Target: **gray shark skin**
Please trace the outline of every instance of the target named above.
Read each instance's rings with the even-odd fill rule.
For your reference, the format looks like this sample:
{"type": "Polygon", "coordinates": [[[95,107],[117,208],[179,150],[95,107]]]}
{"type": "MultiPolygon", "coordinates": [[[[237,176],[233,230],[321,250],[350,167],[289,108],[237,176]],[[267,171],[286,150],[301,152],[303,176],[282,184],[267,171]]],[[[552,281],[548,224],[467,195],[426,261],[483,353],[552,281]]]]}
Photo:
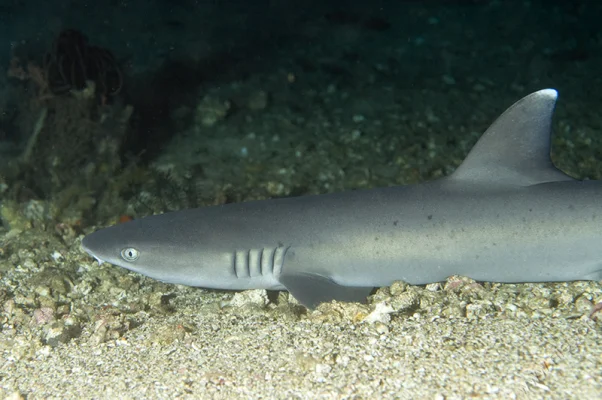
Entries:
{"type": "Polygon", "coordinates": [[[445,178],[421,184],[241,203],[186,210],[148,217],[103,229],[86,236],[82,242],[83,249],[96,258],[165,282],[218,289],[264,289],[287,290],[304,305],[311,308],[325,301],[364,301],[374,287],[388,286],[398,279],[414,285],[442,281],[452,275],[467,276],[479,281],[504,282],[540,282],[602,279],[602,183],[598,181],[577,181],[556,169],[550,159],[551,122],[557,98],[556,90],[546,89],[534,93],[517,102],[498,118],[482,136],[456,172],[445,178]]]}

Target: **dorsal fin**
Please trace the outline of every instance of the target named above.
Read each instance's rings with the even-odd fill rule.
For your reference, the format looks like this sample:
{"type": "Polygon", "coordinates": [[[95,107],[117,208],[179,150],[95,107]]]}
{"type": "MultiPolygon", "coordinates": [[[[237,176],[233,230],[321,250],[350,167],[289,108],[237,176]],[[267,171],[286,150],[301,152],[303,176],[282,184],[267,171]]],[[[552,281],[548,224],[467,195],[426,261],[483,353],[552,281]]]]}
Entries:
{"type": "Polygon", "coordinates": [[[557,169],[553,164],[550,158],[551,132],[552,119],[557,98],[557,91],[553,89],[544,89],[531,94],[521,99],[505,111],[487,130],[477,142],[463,162],[450,177],[450,180],[483,184],[525,186],[546,182],[572,180],[572,178],[557,169]]]}

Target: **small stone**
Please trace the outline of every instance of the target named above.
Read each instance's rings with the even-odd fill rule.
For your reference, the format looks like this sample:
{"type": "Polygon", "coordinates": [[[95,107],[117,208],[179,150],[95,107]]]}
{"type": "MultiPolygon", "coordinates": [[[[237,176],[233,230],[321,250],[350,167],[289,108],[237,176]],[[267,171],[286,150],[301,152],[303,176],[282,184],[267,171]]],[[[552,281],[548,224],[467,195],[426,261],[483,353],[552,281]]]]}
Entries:
{"type": "Polygon", "coordinates": [[[462,306],[458,304],[454,304],[447,307],[442,310],[441,315],[450,318],[460,318],[465,317],[465,311],[462,306]]]}
{"type": "Polygon", "coordinates": [[[24,395],[19,392],[18,390],[7,395],[4,399],[7,400],[23,400],[25,399],[24,395]]]}
{"type": "Polygon", "coordinates": [[[414,291],[408,291],[400,294],[394,297],[391,301],[391,307],[396,311],[408,310],[417,306],[420,304],[420,300],[418,294],[414,291]]]}
{"type": "Polygon", "coordinates": [[[223,101],[206,95],[200,102],[196,109],[195,116],[195,122],[207,127],[210,127],[214,125],[227,117],[231,109],[231,102],[227,100],[223,101]]]}
{"type": "Polygon", "coordinates": [[[387,325],[381,322],[377,322],[373,325],[375,325],[375,329],[377,333],[381,335],[388,334],[390,331],[387,325]]]}
{"type": "Polygon", "coordinates": [[[442,287],[440,282],[435,282],[437,283],[431,283],[426,285],[426,290],[431,292],[435,292],[440,291],[442,287]]]}
{"type": "Polygon", "coordinates": [[[325,375],[329,373],[332,369],[332,368],[330,365],[326,364],[316,364],[315,369],[316,373],[321,375],[325,375]]]}
{"type": "Polygon", "coordinates": [[[303,352],[297,352],[295,355],[295,360],[300,369],[307,371],[315,370],[317,365],[318,365],[318,360],[314,357],[308,354],[304,354],[303,352]]]}
{"type": "Polygon", "coordinates": [[[488,315],[489,313],[494,311],[494,308],[491,302],[485,301],[480,301],[472,304],[468,304],[466,307],[466,317],[470,319],[475,319],[482,318],[488,315]]]}
{"type": "Polygon", "coordinates": [[[78,325],[74,326],[67,326],[60,322],[54,322],[46,332],[44,336],[44,340],[48,345],[52,347],[56,347],[60,344],[64,344],[68,342],[73,338],[78,336],[81,331],[78,325]]]}
{"type": "Polygon", "coordinates": [[[584,296],[580,296],[575,300],[574,304],[575,310],[576,311],[582,314],[588,314],[591,310],[593,306],[593,304],[591,300],[584,296]]]}
{"type": "Polygon", "coordinates": [[[266,290],[256,289],[258,290],[249,290],[241,292],[237,292],[229,303],[228,305],[234,307],[242,307],[248,305],[255,305],[261,307],[265,307],[269,303],[269,299],[266,290]]]}
{"type": "Polygon", "coordinates": [[[54,310],[51,308],[47,307],[43,307],[38,309],[34,310],[33,315],[33,323],[36,325],[42,325],[46,324],[55,320],[54,310]]]}
{"type": "Polygon", "coordinates": [[[367,323],[379,323],[383,324],[390,321],[390,313],[396,311],[389,304],[382,302],[376,304],[374,310],[369,314],[365,317],[363,321],[367,323]]]}
{"type": "Polygon", "coordinates": [[[402,293],[406,291],[408,286],[406,282],[400,281],[395,281],[390,287],[390,292],[391,296],[397,296],[402,293]]]}
{"type": "Polygon", "coordinates": [[[356,123],[360,123],[365,121],[365,117],[363,115],[357,114],[355,115],[353,115],[352,120],[356,123]]]}
{"type": "Polygon", "coordinates": [[[338,355],[335,359],[335,363],[344,367],[348,365],[350,361],[350,357],[346,355],[338,355]]]}
{"type": "Polygon", "coordinates": [[[247,104],[248,108],[254,111],[259,111],[263,110],[268,106],[269,96],[266,91],[261,90],[252,94],[249,98],[247,104]]]}
{"type": "Polygon", "coordinates": [[[94,331],[90,337],[89,336],[88,343],[92,346],[96,346],[106,341],[106,339],[108,328],[106,324],[101,321],[97,321],[94,331]]]}

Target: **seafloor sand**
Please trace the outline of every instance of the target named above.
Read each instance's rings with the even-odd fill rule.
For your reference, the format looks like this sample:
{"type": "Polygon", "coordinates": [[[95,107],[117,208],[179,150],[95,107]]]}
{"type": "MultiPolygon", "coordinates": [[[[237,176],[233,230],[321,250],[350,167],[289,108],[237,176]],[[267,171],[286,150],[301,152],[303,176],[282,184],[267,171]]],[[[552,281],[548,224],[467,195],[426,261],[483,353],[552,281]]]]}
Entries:
{"type": "MultiPolygon", "coordinates": [[[[174,290],[176,312],[140,311],[127,315],[111,312],[110,307],[100,312],[96,324],[86,324],[82,335],[66,344],[53,347],[19,334],[2,333],[0,345],[2,353],[1,394],[15,398],[21,393],[29,398],[248,398],[420,398],[441,399],[464,398],[522,398],[593,399],[602,396],[602,325],[575,308],[556,303],[577,293],[595,293],[599,299],[602,295],[602,285],[577,283],[572,285],[551,285],[549,290],[540,285],[508,285],[494,289],[470,288],[438,291],[418,290],[414,309],[395,316],[389,321],[368,323],[363,309],[353,306],[330,306],[300,317],[290,305],[264,309],[259,307],[262,297],[239,295],[242,306],[222,309],[207,303],[225,296],[184,288],[174,290]],[[122,337],[98,344],[100,330],[111,336],[111,330],[134,325],[122,337]],[[543,299],[547,296],[556,299],[553,310],[543,299]],[[482,307],[500,309],[504,311],[484,312],[482,307]],[[468,317],[464,307],[468,301],[468,317]]],[[[402,293],[410,293],[414,288],[401,288],[402,293]]]]}

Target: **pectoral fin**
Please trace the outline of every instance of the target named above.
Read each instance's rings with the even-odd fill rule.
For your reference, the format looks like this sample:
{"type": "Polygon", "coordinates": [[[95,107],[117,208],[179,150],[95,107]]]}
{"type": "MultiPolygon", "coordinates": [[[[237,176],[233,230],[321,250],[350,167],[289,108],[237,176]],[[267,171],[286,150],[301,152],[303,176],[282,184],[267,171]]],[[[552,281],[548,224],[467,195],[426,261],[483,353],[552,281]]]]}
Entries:
{"type": "Polygon", "coordinates": [[[352,287],[339,285],[330,279],[321,275],[309,273],[286,273],[279,276],[280,282],[300,303],[309,308],[314,308],[323,302],[329,302],[333,300],[348,302],[365,302],[367,297],[373,289],[373,287],[352,287]]]}

